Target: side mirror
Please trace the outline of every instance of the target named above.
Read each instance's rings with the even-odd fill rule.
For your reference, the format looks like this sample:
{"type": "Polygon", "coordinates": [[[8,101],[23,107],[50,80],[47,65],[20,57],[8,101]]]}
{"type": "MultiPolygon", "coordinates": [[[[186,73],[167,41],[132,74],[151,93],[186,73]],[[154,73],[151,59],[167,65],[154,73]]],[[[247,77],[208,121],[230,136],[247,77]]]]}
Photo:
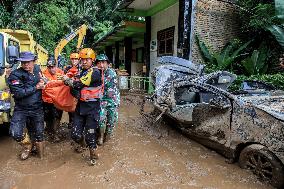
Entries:
{"type": "Polygon", "coordinates": [[[17,58],[19,58],[19,51],[17,47],[15,46],[8,46],[7,53],[8,59],[8,63],[11,64],[15,64],[17,58]]]}

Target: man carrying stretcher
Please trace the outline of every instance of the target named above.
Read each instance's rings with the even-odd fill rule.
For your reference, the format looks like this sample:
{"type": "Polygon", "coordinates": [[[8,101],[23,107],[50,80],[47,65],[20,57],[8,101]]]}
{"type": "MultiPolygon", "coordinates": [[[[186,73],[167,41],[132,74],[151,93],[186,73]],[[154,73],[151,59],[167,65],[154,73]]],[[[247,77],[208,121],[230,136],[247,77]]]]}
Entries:
{"type": "MultiPolygon", "coordinates": [[[[48,134],[48,135],[52,142],[59,142],[60,140],[57,131],[60,125],[60,122],[62,117],[63,111],[55,107],[51,98],[44,93],[42,97],[44,102],[44,119],[46,123],[46,130],[48,134]]],[[[43,71],[43,75],[47,82],[58,80],[57,79],[58,76],[61,76],[65,73],[55,65],[57,64],[51,56],[48,60],[47,65],[47,69],[43,71]]]]}

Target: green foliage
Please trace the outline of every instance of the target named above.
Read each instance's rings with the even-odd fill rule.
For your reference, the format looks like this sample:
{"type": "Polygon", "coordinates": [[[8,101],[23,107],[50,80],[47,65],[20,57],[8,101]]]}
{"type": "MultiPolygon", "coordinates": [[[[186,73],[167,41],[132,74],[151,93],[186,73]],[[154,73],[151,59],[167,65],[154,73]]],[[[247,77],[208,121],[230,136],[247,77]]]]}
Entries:
{"type": "Polygon", "coordinates": [[[202,41],[201,40],[199,36],[198,35],[194,36],[196,37],[196,42],[201,53],[202,58],[203,58],[206,63],[211,63],[209,64],[214,65],[215,63],[214,57],[211,54],[209,50],[209,47],[205,45],[206,44],[202,41]]]}
{"type": "Polygon", "coordinates": [[[237,46],[239,45],[238,43],[233,41],[233,42],[230,43],[221,50],[221,52],[215,53],[214,54],[215,60],[216,58],[218,68],[222,69],[220,70],[226,69],[230,66],[232,65],[236,58],[237,58],[242,55],[240,54],[245,48],[246,50],[247,46],[252,42],[250,41],[244,44],[239,47],[237,46]]]}
{"type": "Polygon", "coordinates": [[[274,36],[278,42],[282,47],[284,50],[284,1],[282,0],[275,0],[275,5],[276,17],[278,21],[278,24],[275,24],[267,26],[267,28],[274,36]]]}
{"type": "Polygon", "coordinates": [[[0,28],[1,28],[7,25],[8,22],[9,24],[10,18],[10,13],[8,13],[4,6],[0,5],[0,19],[1,17],[0,22],[0,28]]]}
{"type": "Polygon", "coordinates": [[[248,77],[244,75],[237,75],[237,78],[236,79],[229,88],[229,91],[235,91],[239,90],[243,81],[248,79],[248,77]]]}
{"type": "Polygon", "coordinates": [[[273,34],[275,38],[282,47],[283,49],[284,47],[284,25],[273,25],[266,28],[272,33],[272,36],[273,34]]]}
{"type": "Polygon", "coordinates": [[[213,72],[219,71],[219,69],[216,65],[212,64],[206,64],[205,69],[205,73],[209,74],[213,72]]]}
{"type": "Polygon", "coordinates": [[[283,0],[267,0],[269,1],[261,0],[238,0],[237,2],[239,6],[243,8],[240,12],[241,30],[250,38],[254,38],[260,41],[267,41],[271,40],[271,35],[284,49],[284,8],[284,4],[283,0]]]}
{"type": "Polygon", "coordinates": [[[284,90],[284,75],[279,73],[280,74],[274,74],[268,75],[270,74],[258,75],[245,76],[243,75],[238,75],[236,80],[234,82],[232,86],[230,86],[230,91],[234,91],[239,89],[241,85],[241,83],[245,80],[256,80],[263,81],[274,86],[278,89],[284,90]]]}
{"type": "Polygon", "coordinates": [[[266,61],[267,61],[268,55],[269,53],[267,49],[263,46],[261,46],[259,50],[254,50],[251,56],[249,57],[248,57],[242,61],[242,65],[243,65],[248,75],[254,75],[265,74],[267,71],[268,65],[266,61]]]}
{"type": "MultiPolygon", "coordinates": [[[[52,54],[57,44],[63,37],[83,24],[87,24],[90,29],[87,33],[88,34],[85,47],[86,46],[92,47],[95,41],[101,36],[111,30],[111,27],[119,23],[125,18],[125,14],[114,11],[118,2],[114,0],[49,0],[51,1],[43,0],[17,0],[15,1],[9,0],[4,2],[4,6],[0,6],[0,27],[5,28],[22,29],[30,31],[34,36],[37,42],[41,44],[45,48],[52,54]]],[[[67,58],[70,52],[74,51],[76,48],[76,40],[72,40],[64,49],[62,53],[67,58]]]]}
{"type": "Polygon", "coordinates": [[[251,15],[248,25],[249,23],[249,27],[250,27],[254,30],[261,30],[266,28],[274,24],[275,22],[275,9],[273,5],[271,4],[259,4],[253,9],[254,13],[255,14],[251,15]]]}
{"type": "Polygon", "coordinates": [[[39,43],[45,45],[45,46],[49,52],[53,52],[54,48],[62,37],[66,35],[65,31],[67,30],[68,20],[68,9],[65,7],[59,7],[54,4],[47,6],[47,3],[40,3],[39,2],[38,7],[41,11],[38,12],[34,14],[29,24],[24,25],[23,28],[27,30],[32,32],[37,39],[39,43]],[[38,32],[38,28],[40,28],[40,32],[38,32]]]}
{"type": "MultiPolygon", "coordinates": [[[[237,0],[236,3],[240,6],[239,13],[240,32],[241,32],[243,41],[254,40],[251,44],[249,50],[251,54],[255,49],[259,49],[259,48],[263,42],[265,44],[265,48],[269,49],[269,55],[268,73],[273,74],[280,72],[278,68],[279,62],[279,58],[282,53],[283,55],[284,35],[284,30],[282,25],[284,16],[280,16],[283,15],[284,0],[237,0]]],[[[241,69],[238,73],[242,73],[242,69],[246,69],[242,65],[238,65],[234,68],[238,70],[241,69]]]]}
{"type": "Polygon", "coordinates": [[[260,0],[238,0],[237,2],[239,6],[244,8],[240,10],[240,17],[241,17],[240,21],[242,24],[242,30],[248,32],[261,34],[261,32],[263,32],[267,26],[272,25],[273,25],[275,21],[274,16],[275,18],[275,9],[273,5],[273,0],[266,1],[260,0]]]}
{"type": "Polygon", "coordinates": [[[238,57],[242,56],[242,52],[246,49],[251,42],[252,41],[247,42],[244,44],[240,45],[240,43],[238,40],[234,40],[226,45],[221,51],[217,52],[210,52],[209,47],[206,46],[199,38],[200,37],[196,37],[198,46],[205,62],[214,65],[214,69],[225,70],[231,67],[232,65],[238,57]]]}
{"type": "Polygon", "coordinates": [[[94,38],[95,42],[96,41],[105,35],[109,32],[113,30],[114,26],[113,28],[113,22],[109,21],[104,21],[102,22],[97,22],[94,27],[93,30],[96,34],[94,38]]]}

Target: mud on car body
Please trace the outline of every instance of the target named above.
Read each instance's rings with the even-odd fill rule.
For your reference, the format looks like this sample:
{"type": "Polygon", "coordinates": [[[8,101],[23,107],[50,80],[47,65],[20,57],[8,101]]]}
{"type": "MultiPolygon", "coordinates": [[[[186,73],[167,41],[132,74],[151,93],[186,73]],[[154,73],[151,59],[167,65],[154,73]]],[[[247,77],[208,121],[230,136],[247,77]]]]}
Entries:
{"type": "MultiPolygon", "coordinates": [[[[183,65],[179,65],[179,59],[174,60],[167,58],[167,64],[159,66],[152,72],[152,76],[156,89],[155,93],[152,98],[155,107],[160,110],[177,123],[176,126],[186,134],[192,138],[209,147],[214,149],[228,158],[232,160],[238,160],[240,167],[251,169],[258,177],[270,183],[277,188],[284,188],[284,171],[283,167],[284,161],[284,92],[272,90],[273,88],[266,84],[256,81],[245,81],[241,90],[235,93],[228,92],[228,88],[236,78],[235,75],[225,71],[221,71],[206,75],[202,75],[202,66],[198,67],[190,66],[196,71],[184,72],[187,68],[183,65]],[[166,73],[168,79],[161,81],[160,77],[166,73]],[[173,64],[173,70],[170,64],[173,64]],[[181,74],[179,70],[183,70],[181,74]]],[[[193,64],[188,61],[188,65],[193,64]]]]}

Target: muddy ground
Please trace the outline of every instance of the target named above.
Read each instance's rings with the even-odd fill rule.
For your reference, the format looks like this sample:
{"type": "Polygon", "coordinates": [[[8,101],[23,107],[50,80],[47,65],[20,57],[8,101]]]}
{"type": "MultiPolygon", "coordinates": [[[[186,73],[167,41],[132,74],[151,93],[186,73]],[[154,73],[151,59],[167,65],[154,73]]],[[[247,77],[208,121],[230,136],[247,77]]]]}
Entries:
{"type": "MultiPolygon", "coordinates": [[[[163,123],[155,126],[151,125],[139,116],[139,108],[137,105],[141,101],[139,97],[123,97],[119,117],[119,124],[114,138],[103,146],[99,148],[100,158],[95,166],[91,167],[87,165],[86,161],[88,153],[78,154],[74,153],[68,138],[59,143],[47,143],[46,150],[47,155],[43,160],[33,157],[25,161],[19,161],[17,153],[21,150],[17,143],[7,136],[1,136],[0,141],[0,189],[57,189],[66,188],[70,189],[101,188],[181,188],[226,189],[269,189],[272,187],[261,182],[249,171],[240,169],[237,164],[227,164],[224,157],[209,149],[185,137],[175,130],[170,126],[163,123]]],[[[63,122],[67,120],[66,113],[63,120],[63,122]]]]}

